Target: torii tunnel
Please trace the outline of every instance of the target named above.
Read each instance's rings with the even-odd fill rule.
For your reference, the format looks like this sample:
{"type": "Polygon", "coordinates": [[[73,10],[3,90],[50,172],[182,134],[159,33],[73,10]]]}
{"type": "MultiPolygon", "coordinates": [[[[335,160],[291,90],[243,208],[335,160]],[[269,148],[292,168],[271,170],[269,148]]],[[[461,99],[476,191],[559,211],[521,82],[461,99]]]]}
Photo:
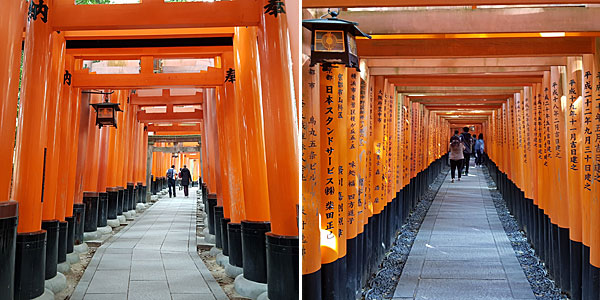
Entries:
{"type": "Polygon", "coordinates": [[[302,290],[304,299],[464,299],[600,299],[600,26],[598,5],[567,1],[402,1],[304,0],[302,43],[302,290]],[[465,136],[477,135],[473,141],[476,148],[482,138],[482,163],[472,161],[459,149],[467,176],[448,175],[450,143],[455,130],[469,132],[456,140],[466,146],[465,136]],[[545,275],[563,296],[553,298],[537,291],[526,277],[521,254],[515,247],[529,247],[547,271],[545,275]],[[354,23],[367,37],[356,31],[319,33],[315,19],[324,20],[333,16],[354,23]],[[329,59],[319,52],[336,48],[338,43],[349,47],[350,61],[329,59]],[[499,219],[516,219],[515,231],[523,235],[523,242],[512,241],[499,219]],[[413,227],[427,197],[434,199],[419,228],[413,227]],[[491,195],[497,193],[509,209],[502,216],[496,209],[491,195]],[[349,44],[336,38],[347,32],[349,44]],[[431,196],[431,189],[440,178],[444,178],[431,196]],[[408,242],[410,234],[416,235],[413,245],[408,242]],[[359,63],[352,63],[353,50],[359,63]],[[407,257],[394,256],[405,250],[407,257]],[[390,291],[381,294],[382,285],[390,291]]]}
{"type": "Polygon", "coordinates": [[[90,241],[112,233],[112,227],[124,228],[98,248],[70,300],[107,295],[111,299],[135,299],[135,286],[146,299],[176,299],[175,294],[189,293],[190,299],[223,299],[225,294],[199,258],[196,247],[196,204],[203,211],[205,231],[201,239],[215,248],[226,264],[237,270],[236,291],[242,296],[256,299],[260,294],[271,299],[297,299],[299,291],[299,118],[298,114],[299,72],[297,51],[299,26],[287,26],[299,22],[299,1],[240,0],[209,2],[147,0],[141,1],[3,0],[0,21],[0,299],[54,299],[55,286],[48,286],[69,272],[70,255],[76,255],[90,241]],[[174,198],[165,197],[172,164],[178,172],[185,165],[190,173],[192,194],[174,198]],[[162,259],[159,277],[149,279],[148,288],[134,276],[144,276],[146,259],[162,259]],[[124,272],[121,267],[102,284],[103,264],[115,264],[118,255],[127,255],[124,272]],[[165,250],[180,239],[165,237],[166,232],[177,234],[183,230],[184,249],[165,250]],[[192,272],[185,265],[171,270],[167,262],[183,256],[191,262],[192,272]],[[144,235],[155,248],[134,245],[144,235]],[[188,283],[179,278],[186,274],[200,279],[188,283]],[[238,289],[238,280],[246,285],[238,289]],[[147,257],[154,250],[155,258],[147,257]],[[87,272],[97,267],[95,274],[87,272]]]}

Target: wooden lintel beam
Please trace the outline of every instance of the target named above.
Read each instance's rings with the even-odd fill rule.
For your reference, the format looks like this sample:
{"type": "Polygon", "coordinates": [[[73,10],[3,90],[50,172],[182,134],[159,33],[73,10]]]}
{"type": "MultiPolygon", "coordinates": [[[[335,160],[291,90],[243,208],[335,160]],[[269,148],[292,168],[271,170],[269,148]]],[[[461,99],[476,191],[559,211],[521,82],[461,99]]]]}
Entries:
{"type": "Polygon", "coordinates": [[[147,73],[142,71],[140,74],[90,74],[87,69],[73,72],[72,81],[72,87],[77,88],[96,88],[119,89],[153,88],[160,87],[211,87],[222,86],[225,76],[222,68],[209,68],[207,72],[193,73],[147,73]]]}
{"type": "Polygon", "coordinates": [[[196,110],[193,112],[178,112],[156,113],[148,113],[142,110],[137,112],[138,120],[144,123],[166,123],[189,122],[197,122],[202,120],[203,114],[201,110],[196,110]]]}
{"type": "Polygon", "coordinates": [[[573,56],[594,53],[594,37],[588,37],[540,38],[472,38],[422,39],[357,39],[357,47],[359,56],[364,58],[377,57],[404,57],[409,58],[428,57],[432,58],[471,57],[511,57],[534,56],[573,56]]]}
{"type": "Polygon", "coordinates": [[[438,95],[432,96],[434,95],[416,96],[410,96],[410,99],[414,101],[429,100],[465,100],[469,99],[474,100],[505,100],[513,95],[511,94],[490,95],[480,94],[457,94],[455,95],[438,95]]]}
{"type": "Polygon", "coordinates": [[[444,67],[453,68],[501,67],[530,67],[561,66],[567,64],[567,58],[560,56],[536,57],[509,57],[491,58],[487,57],[481,58],[453,58],[449,59],[445,58],[397,58],[393,57],[383,58],[373,58],[365,59],[369,67],[415,68],[440,68],[444,67]]]}
{"type": "Polygon", "coordinates": [[[194,95],[178,96],[171,96],[169,90],[170,89],[163,89],[162,96],[140,96],[137,94],[132,94],[130,97],[130,103],[134,105],[143,106],[157,106],[170,104],[171,105],[187,105],[202,104],[202,92],[198,92],[194,95]]]}
{"type": "Polygon", "coordinates": [[[409,86],[484,86],[488,87],[503,86],[527,86],[542,81],[542,77],[534,76],[513,77],[487,76],[479,76],[469,77],[465,76],[461,77],[457,76],[414,76],[397,75],[393,76],[386,76],[389,82],[396,85],[409,86]]]}
{"type": "MultiPolygon", "coordinates": [[[[510,35],[535,35],[540,36],[540,32],[565,32],[569,33],[592,32],[600,31],[600,22],[597,22],[597,17],[600,13],[600,8],[594,7],[582,7],[546,7],[542,9],[535,7],[512,7],[488,9],[440,9],[410,10],[344,11],[340,17],[346,20],[357,22],[362,31],[372,34],[443,34],[478,33],[510,35]]],[[[429,1],[423,3],[429,5],[429,1]]]]}
{"type": "Polygon", "coordinates": [[[200,134],[201,129],[199,124],[189,125],[180,125],[162,126],[158,126],[154,124],[149,124],[147,127],[147,131],[156,132],[196,132],[196,134],[200,134]]]}
{"type": "Polygon", "coordinates": [[[156,47],[140,48],[136,47],[128,48],[71,48],[66,50],[68,54],[76,58],[94,60],[139,59],[143,56],[151,56],[157,58],[212,58],[234,50],[232,46],[191,46],[189,47],[156,47]]]}
{"type": "Polygon", "coordinates": [[[262,2],[257,0],[241,0],[206,2],[185,2],[167,3],[162,0],[144,0],[137,4],[75,5],[73,0],[55,0],[50,10],[50,23],[54,30],[85,30],[173,28],[255,26],[259,24],[262,13],[262,2]]]}
{"type": "Polygon", "coordinates": [[[550,66],[538,66],[534,67],[447,67],[435,68],[391,67],[369,67],[369,74],[374,76],[381,75],[387,76],[388,75],[414,75],[437,74],[480,74],[480,75],[492,73],[497,74],[504,74],[509,73],[513,75],[522,74],[527,74],[524,72],[541,72],[550,70],[550,66]]]}
{"type": "Polygon", "coordinates": [[[189,147],[191,146],[183,147],[178,147],[174,146],[176,147],[153,147],[153,152],[174,153],[192,153],[199,152],[201,151],[200,147],[189,147]]]}
{"type": "Polygon", "coordinates": [[[177,143],[178,142],[200,142],[201,140],[201,135],[148,135],[148,144],[150,145],[154,145],[154,143],[159,142],[177,143]]]}
{"type": "MultiPolygon", "coordinates": [[[[372,0],[368,1],[360,0],[332,0],[328,1],[312,0],[303,0],[302,3],[303,8],[324,8],[337,7],[341,8],[362,7],[397,7],[420,6],[466,6],[497,5],[515,5],[538,4],[579,4],[583,1],[577,0],[480,0],[476,1],[460,0],[435,0],[431,1],[409,0],[372,0]]],[[[600,3],[598,0],[588,0],[584,3],[600,3]]]]}

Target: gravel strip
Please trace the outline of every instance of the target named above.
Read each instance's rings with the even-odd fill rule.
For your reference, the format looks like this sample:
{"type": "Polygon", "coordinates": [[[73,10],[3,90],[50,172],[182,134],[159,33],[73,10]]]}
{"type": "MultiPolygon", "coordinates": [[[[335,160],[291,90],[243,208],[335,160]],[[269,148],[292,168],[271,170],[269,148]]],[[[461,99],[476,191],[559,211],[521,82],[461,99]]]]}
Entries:
{"type": "Polygon", "coordinates": [[[421,198],[416,207],[410,214],[407,221],[401,228],[395,242],[385,256],[379,267],[377,273],[371,275],[362,293],[364,299],[368,300],[377,299],[391,299],[402,272],[412,246],[421,225],[437,193],[448,173],[448,167],[444,166],[441,172],[421,198]]]}
{"type": "Polygon", "coordinates": [[[566,295],[561,294],[561,290],[550,277],[544,262],[536,255],[535,250],[531,247],[527,241],[526,235],[520,230],[515,219],[509,212],[507,208],[506,203],[496,185],[489,174],[487,167],[480,168],[486,179],[496,210],[515,253],[537,299],[569,299],[566,295]]]}

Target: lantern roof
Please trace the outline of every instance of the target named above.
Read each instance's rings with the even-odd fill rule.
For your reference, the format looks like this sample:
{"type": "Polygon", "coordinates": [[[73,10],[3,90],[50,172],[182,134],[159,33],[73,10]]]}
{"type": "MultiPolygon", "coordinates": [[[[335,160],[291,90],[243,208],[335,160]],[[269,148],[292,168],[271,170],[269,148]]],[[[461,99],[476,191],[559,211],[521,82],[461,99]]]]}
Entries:
{"type": "Polygon", "coordinates": [[[357,27],[358,23],[350,21],[337,18],[335,13],[335,16],[330,18],[323,18],[303,20],[302,22],[302,26],[312,31],[319,28],[336,29],[342,29],[347,31],[355,36],[361,36],[371,38],[369,35],[363,32],[357,27]]]}

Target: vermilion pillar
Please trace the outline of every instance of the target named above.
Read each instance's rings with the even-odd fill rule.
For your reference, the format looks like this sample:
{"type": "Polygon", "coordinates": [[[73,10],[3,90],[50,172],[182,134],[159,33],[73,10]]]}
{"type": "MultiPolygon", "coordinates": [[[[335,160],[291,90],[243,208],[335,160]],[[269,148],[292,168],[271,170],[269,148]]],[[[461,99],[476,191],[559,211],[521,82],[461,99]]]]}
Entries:
{"type": "Polygon", "coordinates": [[[572,296],[577,299],[581,297],[582,271],[582,212],[581,199],[583,186],[582,177],[583,172],[582,157],[583,146],[582,139],[582,110],[583,106],[582,93],[582,63],[580,57],[567,57],[567,82],[568,90],[567,97],[568,109],[566,118],[568,134],[568,169],[569,211],[571,246],[571,258],[570,262],[571,272],[571,288],[572,296]]]}
{"type": "Polygon", "coordinates": [[[320,132],[319,103],[318,68],[309,66],[309,60],[302,67],[302,165],[302,238],[301,242],[302,252],[302,289],[304,297],[308,299],[321,299],[321,266],[319,213],[320,199],[320,172],[318,168],[321,153],[320,146],[320,132]]]}
{"type": "MultiPolygon", "coordinates": [[[[42,210],[42,193],[43,175],[47,154],[45,146],[46,140],[46,130],[45,110],[47,105],[48,69],[50,62],[50,56],[51,29],[41,14],[34,17],[27,17],[25,31],[23,70],[18,127],[17,131],[16,152],[13,179],[12,199],[19,201],[19,218],[15,270],[15,299],[30,299],[41,295],[44,291],[45,242],[46,232],[41,230],[42,210]]],[[[19,13],[14,18],[23,18],[25,14],[19,13]]],[[[47,1],[45,5],[52,6],[53,1],[47,1]]],[[[15,26],[22,23],[17,21],[15,26]]]]}
{"type": "Polygon", "coordinates": [[[13,201],[9,201],[12,172],[7,170],[12,170],[14,145],[11,141],[15,141],[15,128],[16,124],[21,54],[21,49],[25,10],[27,2],[23,1],[10,1],[3,4],[3,8],[0,12],[0,58],[0,104],[0,140],[5,142],[0,144],[0,170],[4,170],[0,176],[0,211],[2,226],[7,229],[1,238],[5,241],[0,248],[0,285],[4,287],[0,292],[0,298],[12,300],[14,295],[15,252],[16,246],[16,229],[18,217],[17,204],[13,201]]]}
{"type": "Polygon", "coordinates": [[[261,80],[277,80],[273,78],[265,79],[261,78],[256,40],[256,28],[250,27],[246,28],[236,28],[234,36],[234,50],[236,77],[236,91],[244,91],[237,94],[241,104],[240,124],[243,124],[240,131],[241,143],[240,149],[242,161],[248,164],[242,170],[246,220],[242,221],[242,238],[244,269],[244,279],[267,284],[265,243],[264,234],[270,230],[270,217],[266,162],[263,127],[263,115],[261,93],[261,80]]]}
{"type": "MultiPolygon", "coordinates": [[[[267,249],[268,279],[268,296],[275,299],[286,297],[299,293],[298,276],[298,239],[299,231],[298,224],[289,220],[299,220],[299,170],[298,115],[297,96],[294,92],[294,80],[292,64],[292,52],[298,51],[291,51],[287,19],[284,13],[274,13],[264,12],[262,16],[259,28],[259,53],[261,65],[264,126],[265,150],[270,155],[267,164],[267,171],[269,195],[269,203],[271,214],[271,231],[267,236],[267,249]],[[291,269],[294,276],[289,276],[291,269]]],[[[263,0],[263,6],[267,7],[269,1],[263,0]]]]}

